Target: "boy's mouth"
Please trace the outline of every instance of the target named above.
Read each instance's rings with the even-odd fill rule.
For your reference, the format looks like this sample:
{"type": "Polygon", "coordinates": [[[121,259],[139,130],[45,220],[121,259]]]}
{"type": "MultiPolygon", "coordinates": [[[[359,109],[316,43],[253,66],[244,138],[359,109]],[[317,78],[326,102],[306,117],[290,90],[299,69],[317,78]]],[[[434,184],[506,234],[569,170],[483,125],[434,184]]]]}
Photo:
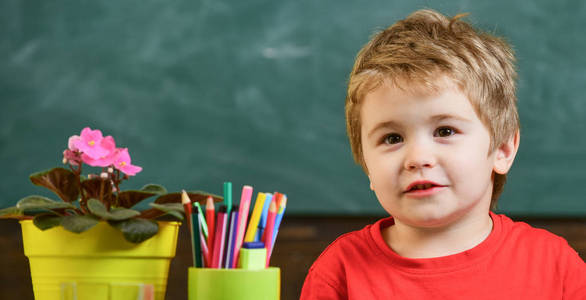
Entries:
{"type": "Polygon", "coordinates": [[[427,190],[431,189],[435,187],[442,187],[444,186],[431,181],[421,180],[420,181],[416,181],[412,183],[405,189],[404,193],[413,192],[411,191],[427,190]]]}

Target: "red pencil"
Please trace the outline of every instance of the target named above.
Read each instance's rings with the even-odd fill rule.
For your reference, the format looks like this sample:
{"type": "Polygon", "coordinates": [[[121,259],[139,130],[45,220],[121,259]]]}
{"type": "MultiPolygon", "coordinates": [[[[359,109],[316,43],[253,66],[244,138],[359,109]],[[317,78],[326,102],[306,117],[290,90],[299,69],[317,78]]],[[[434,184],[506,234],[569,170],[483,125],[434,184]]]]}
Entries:
{"type": "Polygon", "coordinates": [[[212,259],[212,263],[211,268],[221,268],[224,249],[224,238],[226,234],[227,220],[226,206],[222,205],[219,210],[216,230],[214,238],[214,242],[212,259]]]}
{"type": "Polygon", "coordinates": [[[274,229],[275,220],[277,213],[277,207],[275,201],[271,201],[269,208],[269,211],[267,217],[267,224],[263,235],[262,240],[264,243],[267,250],[266,262],[266,266],[268,269],[269,265],[269,257],[268,253],[271,253],[272,246],[272,240],[274,229]]]}
{"type": "Polygon", "coordinates": [[[184,209],[186,221],[191,225],[191,218],[192,208],[191,201],[186,192],[184,191],[186,190],[182,190],[182,202],[184,209]]]}
{"type": "Polygon", "coordinates": [[[193,227],[191,215],[192,215],[192,204],[191,200],[187,194],[185,190],[182,190],[182,198],[181,196],[183,206],[184,208],[185,216],[189,229],[191,241],[191,246],[193,261],[193,266],[196,266],[195,247],[195,245],[193,227]]]}
{"type": "MultiPolygon", "coordinates": [[[[208,229],[208,238],[207,243],[208,251],[209,253],[213,253],[214,236],[215,230],[215,210],[213,198],[212,196],[208,196],[207,198],[206,209],[205,208],[206,214],[206,221],[208,229]]],[[[210,262],[207,263],[210,264],[210,262]]]]}

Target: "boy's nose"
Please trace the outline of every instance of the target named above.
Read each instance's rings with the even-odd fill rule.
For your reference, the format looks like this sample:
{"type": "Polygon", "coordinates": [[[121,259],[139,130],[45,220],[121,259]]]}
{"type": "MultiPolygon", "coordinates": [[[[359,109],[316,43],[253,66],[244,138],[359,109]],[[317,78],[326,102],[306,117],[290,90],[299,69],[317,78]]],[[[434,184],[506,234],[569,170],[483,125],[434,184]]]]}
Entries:
{"type": "Polygon", "coordinates": [[[430,146],[419,143],[420,144],[412,145],[406,149],[407,151],[404,163],[404,168],[408,170],[413,170],[425,168],[430,168],[434,167],[436,163],[436,159],[434,154],[430,146]]]}

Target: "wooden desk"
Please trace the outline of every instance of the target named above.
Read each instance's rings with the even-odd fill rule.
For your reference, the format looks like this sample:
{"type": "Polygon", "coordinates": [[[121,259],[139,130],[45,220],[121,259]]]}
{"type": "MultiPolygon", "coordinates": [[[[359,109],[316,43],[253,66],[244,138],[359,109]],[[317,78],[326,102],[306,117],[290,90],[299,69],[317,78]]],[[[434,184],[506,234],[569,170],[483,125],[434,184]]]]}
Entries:
{"type": "MultiPolygon", "coordinates": [[[[287,300],[298,299],[304,279],[310,266],[326,246],[343,233],[359,229],[377,220],[377,217],[304,217],[286,216],[283,221],[271,261],[271,265],[280,267],[282,279],[282,299],[287,300]]],[[[33,295],[28,262],[23,253],[20,226],[15,220],[0,220],[0,299],[33,300],[33,295]]],[[[187,298],[187,268],[191,263],[191,255],[189,234],[186,226],[182,226],[180,230],[176,256],[171,263],[166,300],[183,300],[187,298]]],[[[535,227],[544,228],[567,239],[571,246],[578,251],[582,258],[586,259],[586,218],[580,219],[534,219],[517,217],[512,219],[527,222],[535,227]]]]}

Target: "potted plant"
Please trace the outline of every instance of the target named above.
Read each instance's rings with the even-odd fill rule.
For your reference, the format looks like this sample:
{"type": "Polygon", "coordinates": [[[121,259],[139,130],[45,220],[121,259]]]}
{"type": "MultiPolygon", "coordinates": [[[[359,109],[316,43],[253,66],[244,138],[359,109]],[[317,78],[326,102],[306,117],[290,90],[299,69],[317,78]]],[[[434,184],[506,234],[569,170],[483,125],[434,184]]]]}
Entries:
{"type": "MultiPolygon", "coordinates": [[[[20,219],[25,254],[29,259],[35,299],[63,299],[68,294],[80,299],[102,299],[100,295],[142,293],[141,286],[154,287],[155,299],[164,299],[167,277],[170,261],[175,254],[179,222],[157,220],[167,214],[178,220],[183,220],[184,212],[179,192],[169,193],[162,185],[148,183],[139,190],[120,190],[120,184],[143,169],[132,164],[127,148],[118,148],[112,136],[103,136],[101,131],[85,127],[79,135],[70,136],[68,147],[63,153],[63,162],[68,168],[59,167],[32,174],[29,178],[33,184],[47,188],[55,193],[62,201],[57,201],[38,195],[27,196],[18,201],[16,206],[0,210],[0,217],[20,219]],[[156,197],[148,209],[141,211],[133,209],[136,204],[151,197],[156,197]],[[97,173],[82,174],[83,165],[101,168],[97,173]]],[[[204,202],[210,195],[216,201],[222,201],[222,197],[199,191],[187,192],[193,202],[204,202]]]]}

